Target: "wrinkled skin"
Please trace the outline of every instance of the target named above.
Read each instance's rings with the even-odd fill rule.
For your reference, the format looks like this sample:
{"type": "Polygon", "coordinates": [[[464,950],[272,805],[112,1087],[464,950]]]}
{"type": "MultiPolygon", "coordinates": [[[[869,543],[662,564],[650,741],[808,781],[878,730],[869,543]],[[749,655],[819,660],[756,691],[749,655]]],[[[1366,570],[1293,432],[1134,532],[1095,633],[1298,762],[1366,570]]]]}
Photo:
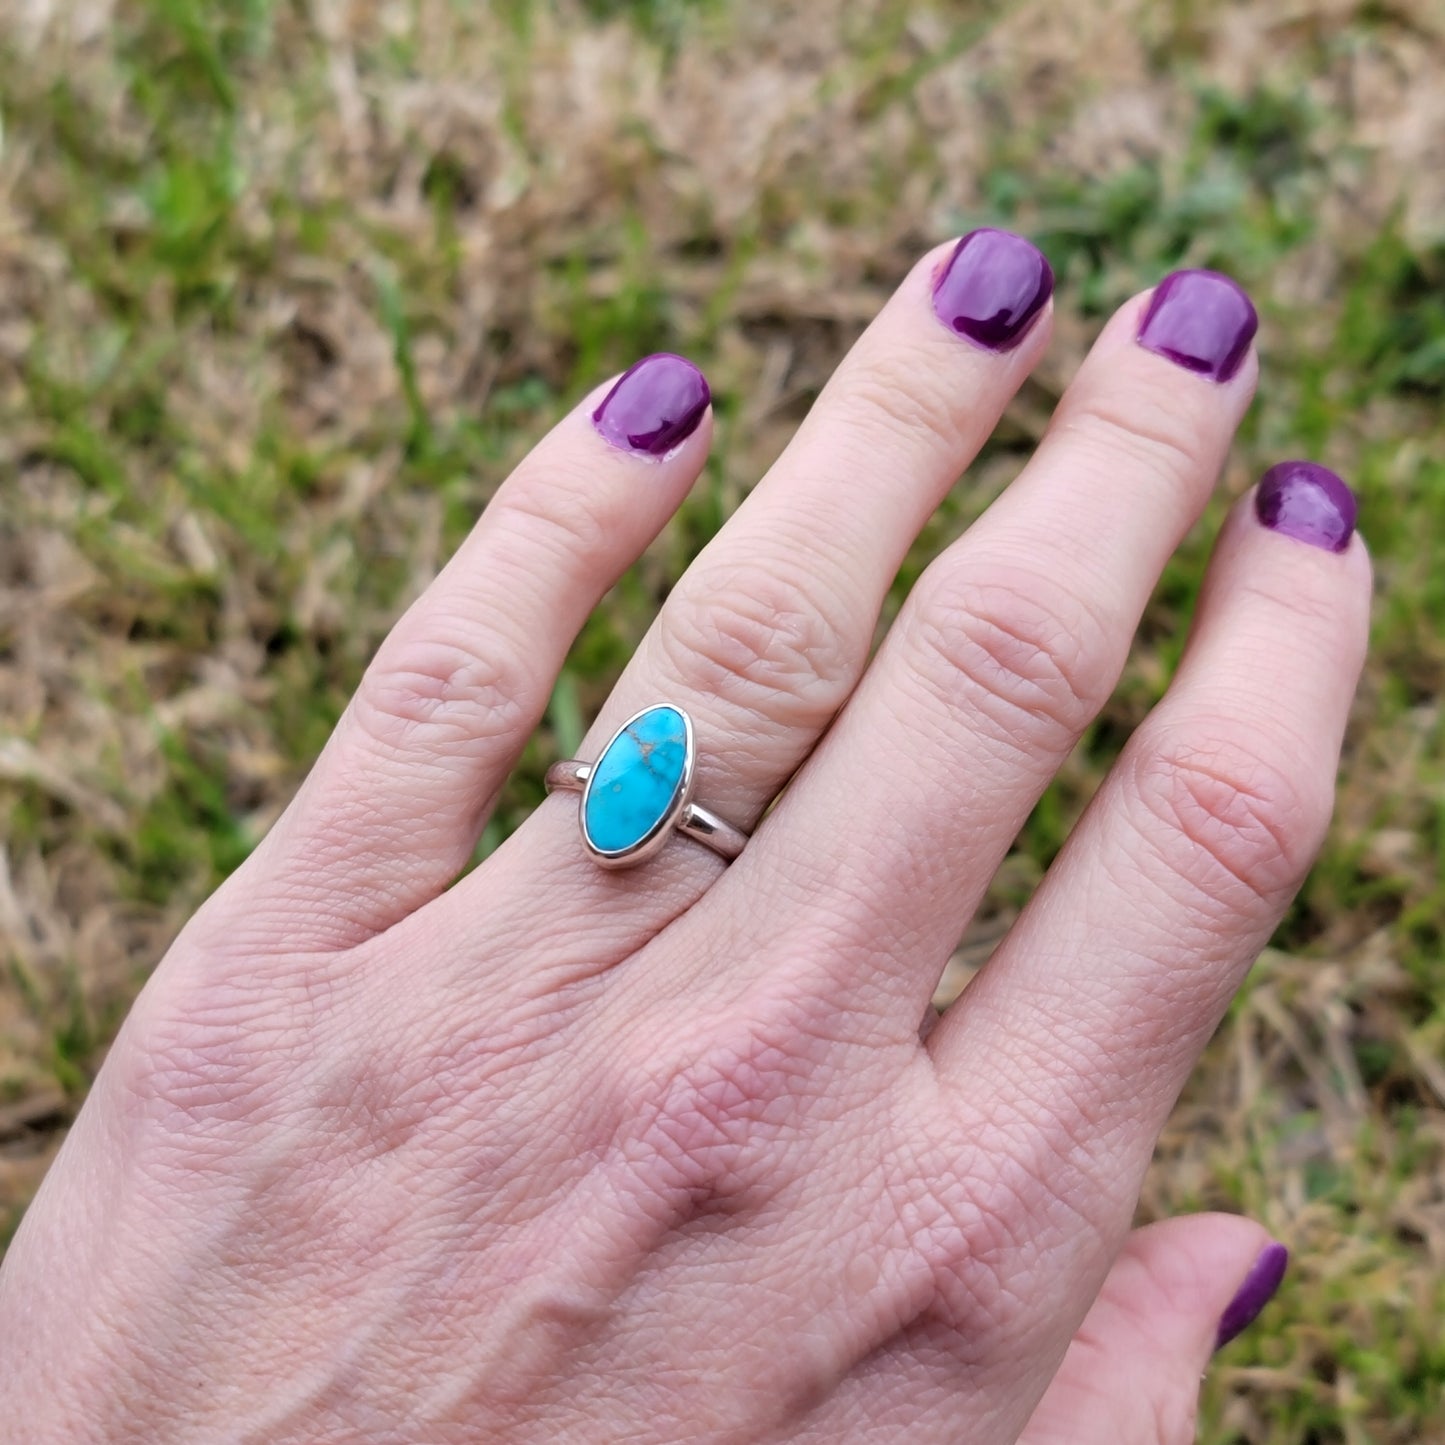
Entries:
{"type": "Polygon", "coordinates": [[[683,838],[636,871],[606,874],[584,856],[572,794],[552,797],[505,846],[455,885],[497,790],[541,716],[567,646],[592,605],[667,519],[704,463],[712,418],[660,460],[608,444],[589,421],[600,391],[545,439],[500,491],[455,559],[395,628],[294,804],[254,855],[187,926],[139,999],[0,1273],[0,1390],[10,1438],[32,1442],[894,1441],[1169,1442],[1192,1440],[1196,1392],[1220,1315],[1269,1236],[1251,1220],[1203,1215],[1129,1232],[1157,1131],[1227,1002],[1299,884],[1327,823],[1339,743],[1363,648],[1370,581],[1361,541],[1336,554],[1264,529],[1244,499],[1225,525],[1177,681],[1136,735],[1032,902],[956,1008],[921,1030],[941,967],[1033,803],[1115,683],[1143,606],[1169,554],[1204,506],[1256,380],[1253,354],[1226,385],[1195,375],[1134,343],[1144,296],[1123,307],[1080,370],[1034,460],[969,533],[934,561],[870,664],[875,617],[900,557],[1047,344],[1048,311],[1014,350],[996,354],[949,334],[928,306],[942,250],[922,261],[846,361],[785,454],[676,588],[583,748],[593,758],[624,716],[662,698],[692,711],[701,753],[698,798],[749,828],[794,779],[733,866],[683,838]]]}

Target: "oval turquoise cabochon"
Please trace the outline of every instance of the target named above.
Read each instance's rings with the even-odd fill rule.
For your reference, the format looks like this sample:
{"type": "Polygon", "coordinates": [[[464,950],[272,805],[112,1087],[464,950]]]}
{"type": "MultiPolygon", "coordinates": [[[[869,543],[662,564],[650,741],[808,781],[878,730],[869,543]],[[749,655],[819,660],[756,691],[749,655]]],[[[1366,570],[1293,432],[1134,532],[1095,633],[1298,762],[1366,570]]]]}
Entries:
{"type": "Polygon", "coordinates": [[[644,841],[672,811],[685,781],[688,761],[688,731],[685,718],[677,708],[660,704],[638,715],[614,736],[594,767],[582,812],[583,829],[590,845],[600,853],[620,854],[644,841]]]}

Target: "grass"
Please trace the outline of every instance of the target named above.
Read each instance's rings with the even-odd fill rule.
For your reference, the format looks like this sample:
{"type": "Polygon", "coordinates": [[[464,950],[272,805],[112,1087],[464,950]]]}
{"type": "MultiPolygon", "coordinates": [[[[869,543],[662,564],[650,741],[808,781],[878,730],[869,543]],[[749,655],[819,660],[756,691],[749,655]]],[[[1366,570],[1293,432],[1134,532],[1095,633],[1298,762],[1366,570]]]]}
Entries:
{"type": "Polygon", "coordinates": [[[180,923],[274,820],[336,718],[368,655],[532,440],[596,378],[662,346],[699,359],[717,393],[718,441],[704,484],[581,634],[549,712],[481,845],[494,846],[537,802],[545,762],[570,750],[670,585],[767,464],[862,323],[925,245],[968,225],[1000,221],[1038,238],[1060,275],[1056,347],[971,475],[929,525],[896,590],[1017,471],[1103,315],[1176,264],[1223,266],[1260,301],[1265,379],[1208,519],[1166,571],[1119,692],[1030,822],[973,935],[986,940],[1018,907],[1177,660],[1214,522],[1266,464],[1285,455],[1319,456],[1355,482],[1379,574],[1374,651],[1348,740],[1336,828],[1309,884],[1236,1003],[1162,1141],[1144,1215],[1211,1206],[1253,1211],[1294,1248],[1297,1265],[1278,1303],[1209,1375],[1202,1432],[1205,1442],[1403,1442],[1445,1438],[1445,733],[1445,408],[1445,189],[1428,146],[1445,33],[1429,4],[1191,7],[1150,0],[1100,14],[889,0],[769,8],[767,24],[728,0],[469,7],[428,0],[341,20],[279,0],[125,0],[114,8],[78,0],[0,18],[0,468],[5,601],[0,628],[0,782],[6,813],[0,874],[0,1216],[12,1230],[133,992],[180,923]]]}

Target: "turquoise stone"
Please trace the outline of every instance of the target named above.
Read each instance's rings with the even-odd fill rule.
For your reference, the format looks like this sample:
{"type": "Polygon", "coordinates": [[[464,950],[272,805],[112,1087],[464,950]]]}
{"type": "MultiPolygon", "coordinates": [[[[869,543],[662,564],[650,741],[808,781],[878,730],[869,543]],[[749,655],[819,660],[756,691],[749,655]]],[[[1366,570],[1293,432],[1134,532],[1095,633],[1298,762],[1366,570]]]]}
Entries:
{"type": "Polygon", "coordinates": [[[687,766],[687,725],[682,713],[674,707],[659,704],[637,717],[613,738],[595,765],[582,812],[582,823],[588,841],[599,853],[621,853],[645,840],[672,811],[681,791],[687,766]]]}

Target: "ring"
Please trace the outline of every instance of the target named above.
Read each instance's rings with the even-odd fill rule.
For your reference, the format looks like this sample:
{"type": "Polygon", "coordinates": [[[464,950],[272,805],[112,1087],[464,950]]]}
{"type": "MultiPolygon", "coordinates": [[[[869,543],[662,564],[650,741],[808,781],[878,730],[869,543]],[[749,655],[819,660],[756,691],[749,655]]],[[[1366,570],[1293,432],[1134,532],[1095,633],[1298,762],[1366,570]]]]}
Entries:
{"type": "Polygon", "coordinates": [[[729,861],[739,856],[749,836],[691,800],[696,760],[693,723],[686,710],[671,704],[654,704],[635,713],[612,736],[595,764],[569,759],[552,764],[545,776],[546,791],[580,791],[579,823],[586,850],[603,868],[631,867],[657,854],[675,830],[701,842],[729,861]]]}

